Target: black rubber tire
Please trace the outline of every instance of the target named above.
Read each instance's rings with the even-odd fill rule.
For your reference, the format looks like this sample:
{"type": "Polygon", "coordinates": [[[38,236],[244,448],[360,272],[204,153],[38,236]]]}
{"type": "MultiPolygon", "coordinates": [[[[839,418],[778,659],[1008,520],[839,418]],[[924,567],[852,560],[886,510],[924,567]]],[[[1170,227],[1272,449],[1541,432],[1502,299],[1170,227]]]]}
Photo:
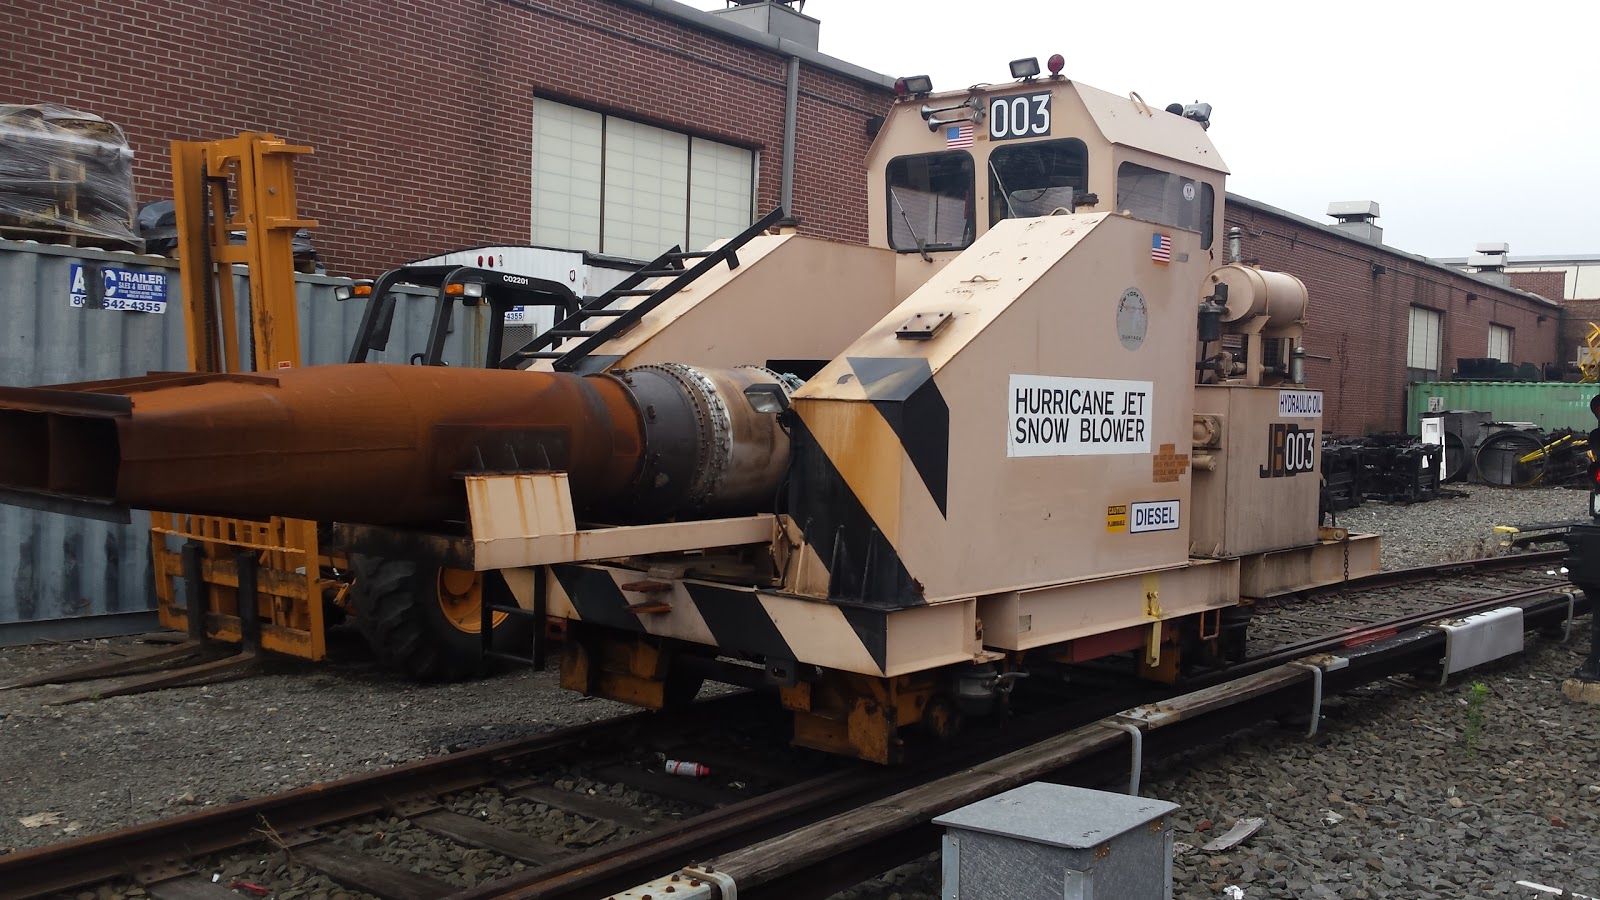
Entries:
{"type": "MultiPolygon", "coordinates": [[[[411,560],[355,556],[350,559],[355,574],[352,596],[357,625],[382,665],[413,680],[425,682],[452,682],[484,677],[497,669],[481,655],[481,635],[458,630],[445,616],[437,599],[439,565],[411,560]]],[[[509,616],[494,628],[494,644],[500,651],[526,655],[531,650],[534,622],[530,616],[509,616]]],[[[497,602],[513,605],[509,589],[498,572],[484,573],[484,591],[495,593],[497,602]]]]}

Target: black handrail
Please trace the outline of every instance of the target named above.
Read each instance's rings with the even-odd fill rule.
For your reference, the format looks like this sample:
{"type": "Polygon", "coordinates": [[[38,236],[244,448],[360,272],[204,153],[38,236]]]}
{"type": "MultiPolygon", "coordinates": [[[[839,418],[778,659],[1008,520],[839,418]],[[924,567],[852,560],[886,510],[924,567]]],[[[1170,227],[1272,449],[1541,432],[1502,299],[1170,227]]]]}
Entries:
{"type": "Polygon", "coordinates": [[[572,371],[591,353],[607,341],[626,330],[649,312],[659,306],[697,278],[725,261],[731,270],[738,267],[737,251],[755,237],[765,232],[784,217],[784,211],[780,206],[738,235],[714,250],[706,252],[697,264],[607,323],[578,345],[553,362],[552,367],[558,371],[572,371]]]}

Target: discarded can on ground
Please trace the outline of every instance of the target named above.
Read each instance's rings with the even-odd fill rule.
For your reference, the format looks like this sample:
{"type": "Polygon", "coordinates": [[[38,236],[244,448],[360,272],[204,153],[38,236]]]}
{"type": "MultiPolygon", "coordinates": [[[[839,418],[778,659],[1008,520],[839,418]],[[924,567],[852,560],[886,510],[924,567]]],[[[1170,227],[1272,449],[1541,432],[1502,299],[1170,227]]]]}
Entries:
{"type": "Polygon", "coordinates": [[[692,777],[701,777],[709,775],[711,771],[709,767],[695,762],[674,760],[668,759],[665,763],[665,771],[670,774],[692,777]]]}

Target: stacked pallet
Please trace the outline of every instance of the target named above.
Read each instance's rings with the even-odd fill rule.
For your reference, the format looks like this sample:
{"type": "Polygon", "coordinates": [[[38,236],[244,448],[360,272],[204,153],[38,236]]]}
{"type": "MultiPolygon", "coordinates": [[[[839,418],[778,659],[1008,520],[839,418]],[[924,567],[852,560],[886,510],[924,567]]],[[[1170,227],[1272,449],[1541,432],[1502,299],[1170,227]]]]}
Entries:
{"type": "Polygon", "coordinates": [[[1359,437],[1323,436],[1321,447],[1321,511],[1324,516],[1354,508],[1369,500],[1408,504],[1436,499],[1441,489],[1439,473],[1443,452],[1441,446],[1422,443],[1419,438],[1405,434],[1378,434],[1359,437]]]}
{"type": "Polygon", "coordinates": [[[1443,454],[1443,446],[1423,443],[1417,437],[1402,433],[1367,435],[1361,454],[1361,483],[1364,498],[1406,504],[1437,499],[1440,485],[1439,472],[1443,454]]]}
{"type": "Polygon", "coordinates": [[[19,105],[0,104],[0,238],[36,240],[75,246],[144,250],[136,229],[131,150],[120,127],[98,116],[53,104],[19,105]]]}

